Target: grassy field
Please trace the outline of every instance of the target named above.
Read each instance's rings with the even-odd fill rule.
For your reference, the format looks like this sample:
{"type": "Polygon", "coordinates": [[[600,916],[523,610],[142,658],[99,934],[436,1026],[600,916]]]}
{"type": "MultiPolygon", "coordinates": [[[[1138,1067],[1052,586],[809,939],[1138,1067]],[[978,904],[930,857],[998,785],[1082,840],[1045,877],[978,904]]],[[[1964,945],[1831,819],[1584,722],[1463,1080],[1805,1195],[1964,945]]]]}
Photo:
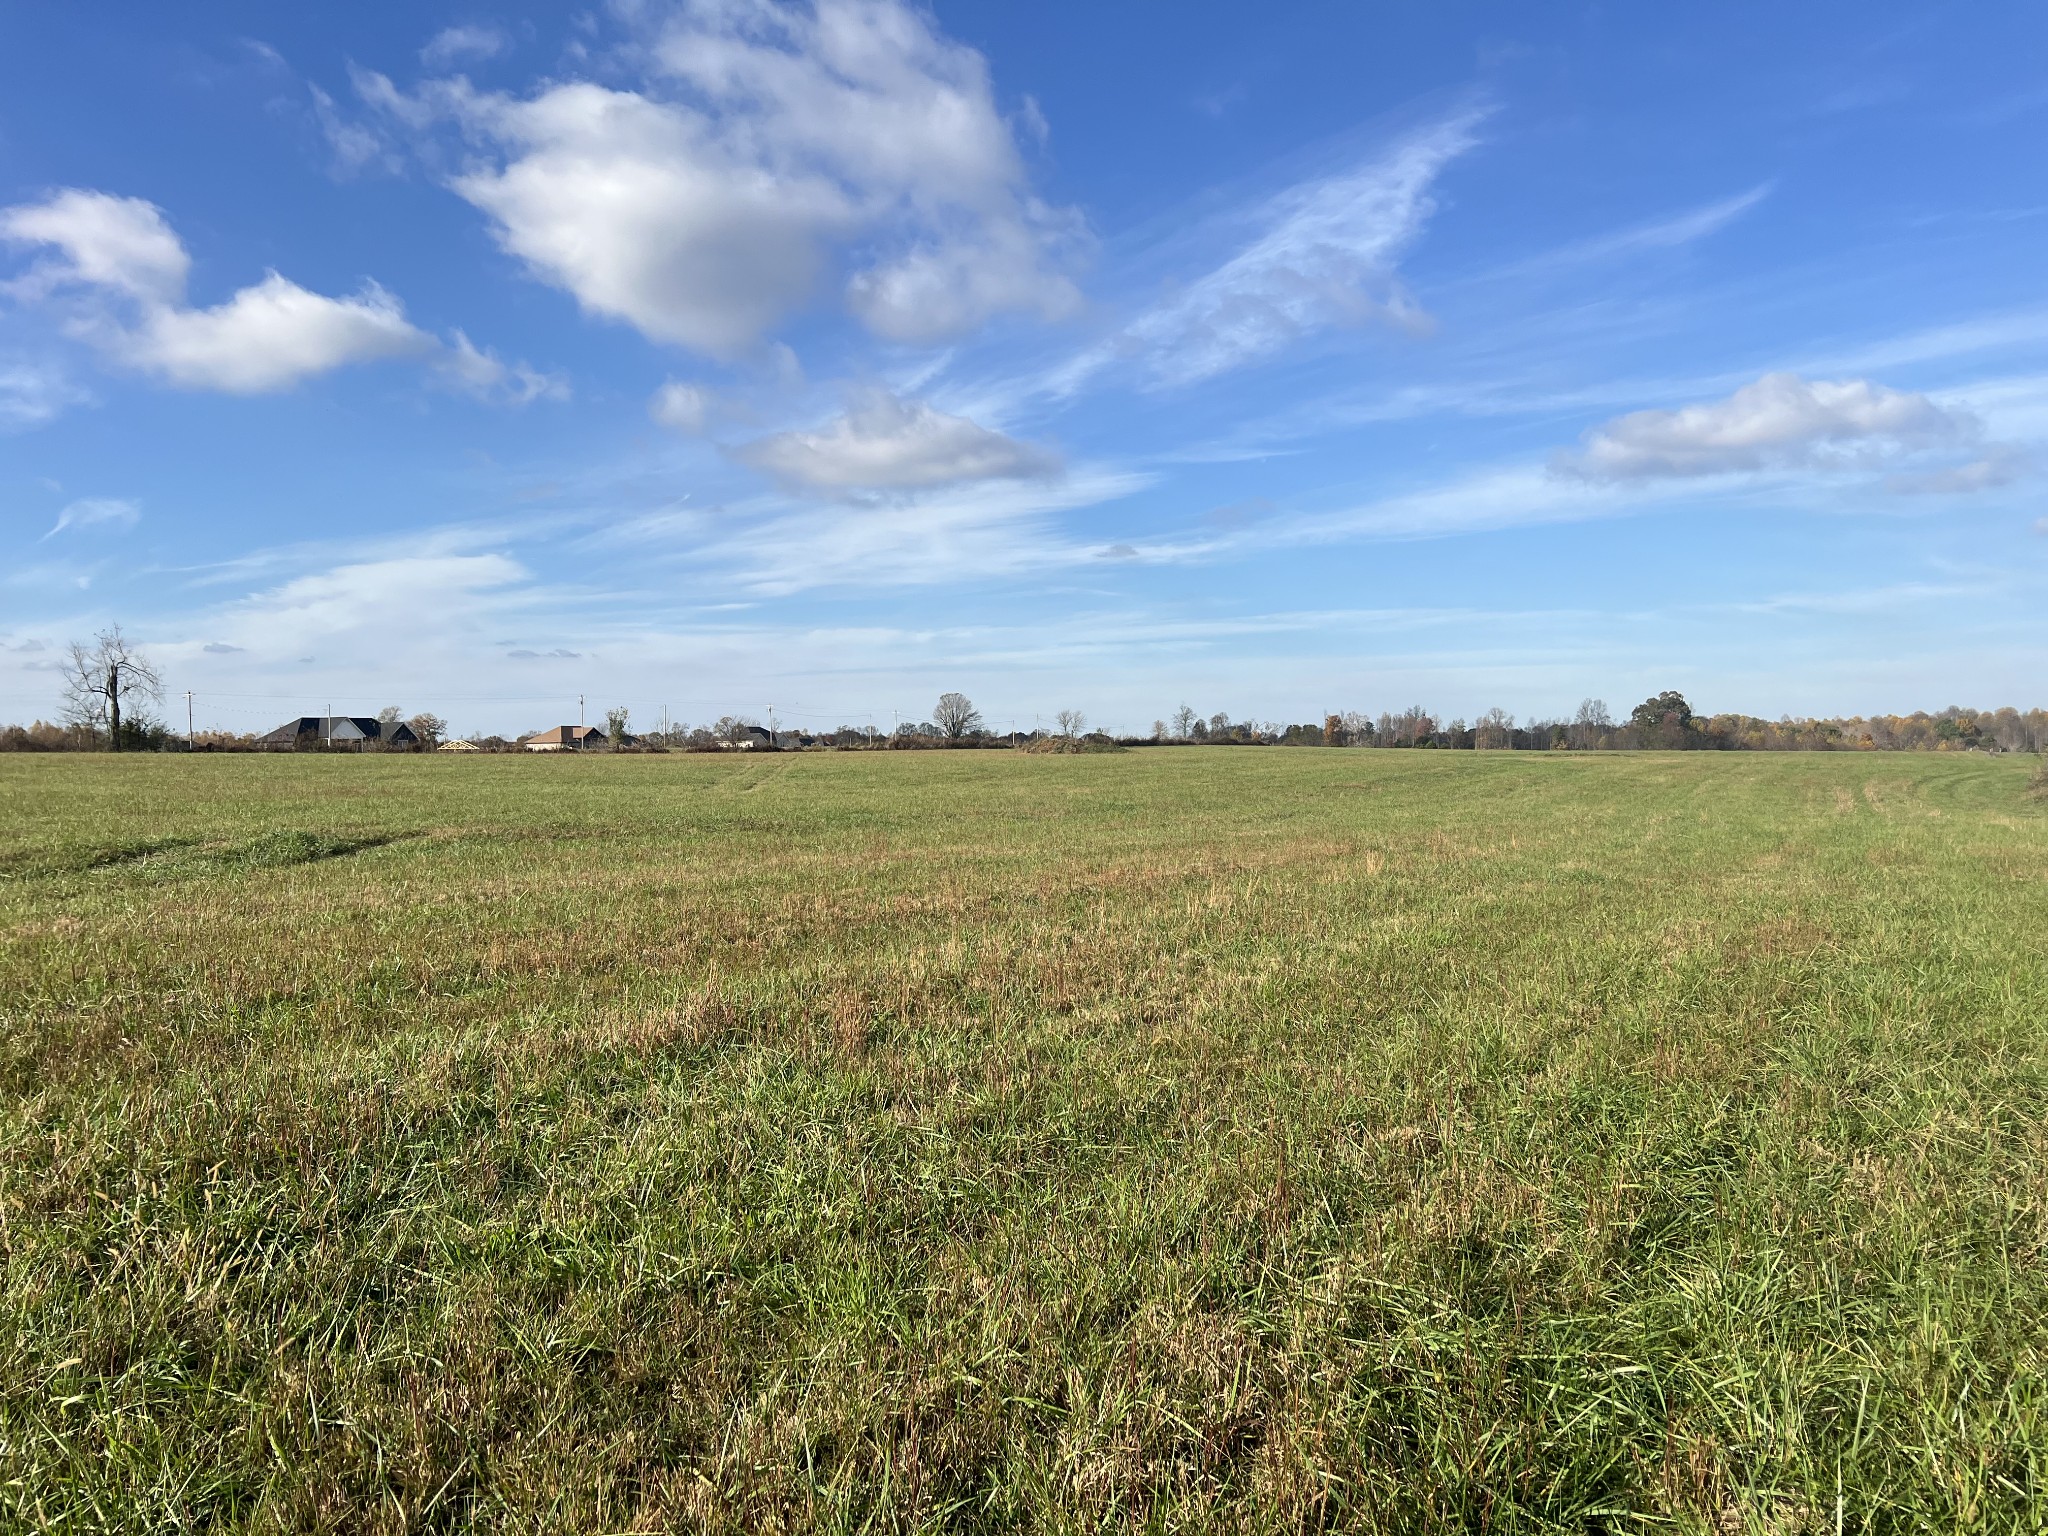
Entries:
{"type": "Polygon", "coordinates": [[[2011,1532],[2048,1526],[2048,806],[2023,794],[2031,763],[1962,756],[1631,755],[1189,750],[1071,758],[994,753],[548,759],[0,757],[0,1526],[75,1531],[1301,1531],[2011,1532]]]}

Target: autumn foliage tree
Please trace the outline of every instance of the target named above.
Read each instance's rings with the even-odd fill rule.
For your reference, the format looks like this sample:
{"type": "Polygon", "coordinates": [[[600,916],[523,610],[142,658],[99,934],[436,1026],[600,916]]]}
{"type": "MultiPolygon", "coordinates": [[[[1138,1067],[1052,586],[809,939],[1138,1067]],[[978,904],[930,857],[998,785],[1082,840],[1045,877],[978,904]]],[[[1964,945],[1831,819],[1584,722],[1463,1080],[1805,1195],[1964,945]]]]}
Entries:
{"type": "Polygon", "coordinates": [[[1641,732],[1645,745],[1670,746],[1683,745],[1694,718],[1691,708],[1682,694],[1674,690],[1668,690],[1641,703],[1631,712],[1630,724],[1641,732]]]}

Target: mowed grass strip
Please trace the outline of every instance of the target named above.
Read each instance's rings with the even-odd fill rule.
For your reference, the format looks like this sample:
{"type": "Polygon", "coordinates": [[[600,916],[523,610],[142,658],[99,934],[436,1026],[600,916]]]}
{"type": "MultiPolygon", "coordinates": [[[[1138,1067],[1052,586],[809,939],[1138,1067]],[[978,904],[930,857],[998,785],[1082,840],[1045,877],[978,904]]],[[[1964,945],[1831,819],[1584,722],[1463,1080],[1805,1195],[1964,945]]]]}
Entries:
{"type": "Polygon", "coordinates": [[[2048,814],[2022,762],[1959,756],[1514,755],[1220,749],[1059,758],[990,753],[556,759],[0,758],[0,1524],[51,1530],[618,1531],[2003,1531],[2041,1528],[2048,1505],[2048,942],[2048,814]]]}

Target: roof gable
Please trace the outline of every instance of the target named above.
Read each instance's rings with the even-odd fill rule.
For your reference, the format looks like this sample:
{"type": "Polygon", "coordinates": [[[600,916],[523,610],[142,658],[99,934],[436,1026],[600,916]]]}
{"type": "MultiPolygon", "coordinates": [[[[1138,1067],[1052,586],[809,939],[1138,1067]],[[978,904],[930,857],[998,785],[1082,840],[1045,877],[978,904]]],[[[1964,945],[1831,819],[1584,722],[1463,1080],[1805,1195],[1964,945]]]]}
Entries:
{"type": "Polygon", "coordinates": [[[260,737],[259,741],[275,744],[289,744],[308,739],[331,742],[368,742],[379,741],[395,744],[418,744],[418,734],[403,722],[394,722],[388,727],[375,717],[321,716],[303,716],[287,722],[260,737]]]}
{"type": "Polygon", "coordinates": [[[606,735],[600,728],[592,726],[563,725],[533,734],[525,739],[528,744],[555,745],[583,745],[606,742],[606,735]]]}

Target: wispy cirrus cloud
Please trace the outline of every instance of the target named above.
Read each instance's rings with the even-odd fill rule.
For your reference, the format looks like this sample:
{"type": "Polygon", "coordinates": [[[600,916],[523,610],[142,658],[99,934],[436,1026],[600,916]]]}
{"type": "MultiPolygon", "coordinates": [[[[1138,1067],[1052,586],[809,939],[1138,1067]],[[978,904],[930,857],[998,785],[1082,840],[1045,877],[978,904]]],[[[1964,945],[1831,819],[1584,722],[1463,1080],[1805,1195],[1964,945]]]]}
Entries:
{"type": "Polygon", "coordinates": [[[247,650],[278,656],[310,645],[360,642],[380,649],[401,635],[425,644],[439,634],[471,632],[478,621],[516,609],[532,577],[521,563],[504,553],[458,554],[426,551],[415,554],[348,562],[304,574],[220,607],[209,617],[214,631],[247,650]]]}
{"type": "Polygon", "coordinates": [[[139,502],[124,498],[86,498],[70,502],[60,512],[54,524],[43,537],[47,539],[67,530],[97,526],[124,529],[133,527],[141,518],[141,508],[139,502]]]}
{"type": "Polygon", "coordinates": [[[1109,541],[1063,532],[1060,515],[1118,500],[1152,483],[1145,473],[1080,466],[1056,484],[988,480],[851,509],[843,506],[788,506],[737,522],[684,524],[688,557],[693,566],[730,572],[729,580],[747,592],[777,597],[824,588],[876,592],[940,585],[979,585],[1031,573],[1093,565],[1109,541]]]}
{"type": "Polygon", "coordinates": [[[1269,357],[1302,338],[1335,328],[1378,322],[1409,330],[1426,329],[1429,319],[1401,280],[1397,265],[1436,209],[1433,187],[1446,166],[1475,146],[1486,107],[1468,107],[1398,139],[1359,165],[1288,186],[1246,217],[1258,232],[1224,261],[1140,314],[1108,341],[1085,352],[1056,374],[1055,392],[1069,393],[1106,368],[1131,365],[1157,385],[1194,384],[1269,357]]]}
{"type": "Polygon", "coordinates": [[[1357,541],[1435,538],[1539,524],[1569,522],[1619,515],[1648,504],[1648,498],[1557,477],[1540,464],[1522,463],[1479,468],[1439,484],[1385,496],[1335,510],[1276,516],[1234,537],[1240,541],[1265,545],[1311,545],[1357,541]]]}
{"type": "Polygon", "coordinates": [[[468,61],[485,61],[499,56],[510,48],[510,39],[501,28],[485,24],[466,24],[446,27],[420,49],[420,60],[430,68],[443,68],[468,61]]]}
{"type": "Polygon", "coordinates": [[[1671,215],[1593,236],[1483,272],[1484,279],[1519,279],[1624,259],[1647,252],[1682,248],[1704,239],[1734,223],[1764,202],[1774,190],[1774,184],[1767,182],[1742,192],[1671,215]]]}
{"type": "Polygon", "coordinates": [[[39,362],[9,361],[0,363],[0,431],[20,431],[42,426],[55,419],[68,407],[91,400],[89,393],[75,385],[57,368],[39,362]]]}
{"type": "Polygon", "coordinates": [[[1968,495],[2011,485],[2030,474],[2034,467],[2034,456],[2012,445],[1997,444],[1981,456],[1959,464],[1890,474],[1884,480],[1886,490],[1903,495],[1968,495]]]}
{"type": "Polygon", "coordinates": [[[522,361],[507,362],[492,349],[477,347],[461,329],[451,331],[449,344],[438,360],[438,373],[453,386],[480,399],[521,406],[540,400],[566,401],[572,392],[567,380],[558,374],[543,372],[522,361]]]}

